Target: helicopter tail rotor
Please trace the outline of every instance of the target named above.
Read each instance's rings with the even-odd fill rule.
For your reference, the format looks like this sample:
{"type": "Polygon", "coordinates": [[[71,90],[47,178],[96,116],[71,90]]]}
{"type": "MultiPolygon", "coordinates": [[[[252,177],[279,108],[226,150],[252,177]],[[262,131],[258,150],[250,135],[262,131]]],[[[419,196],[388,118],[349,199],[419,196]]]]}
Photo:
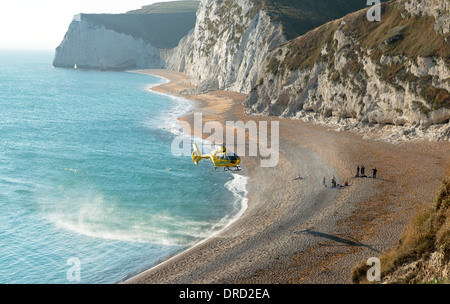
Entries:
{"type": "Polygon", "coordinates": [[[202,155],[200,151],[197,146],[197,144],[193,143],[193,146],[194,150],[192,154],[192,157],[193,163],[194,161],[197,166],[199,162],[202,158],[202,155]]]}

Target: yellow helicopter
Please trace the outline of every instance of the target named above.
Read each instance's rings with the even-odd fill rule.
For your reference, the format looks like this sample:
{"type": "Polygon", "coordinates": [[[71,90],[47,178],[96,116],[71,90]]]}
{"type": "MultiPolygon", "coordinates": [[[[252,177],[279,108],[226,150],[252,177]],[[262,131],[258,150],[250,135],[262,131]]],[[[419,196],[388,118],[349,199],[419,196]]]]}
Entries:
{"type": "Polygon", "coordinates": [[[225,144],[222,144],[220,148],[211,152],[210,154],[202,154],[198,148],[197,144],[193,143],[193,150],[192,157],[193,163],[194,161],[197,166],[201,159],[210,159],[213,163],[215,167],[215,171],[218,167],[222,167],[226,170],[230,170],[230,168],[234,168],[230,171],[240,171],[241,169],[240,164],[239,166],[240,161],[240,157],[235,153],[227,151],[225,144]]]}

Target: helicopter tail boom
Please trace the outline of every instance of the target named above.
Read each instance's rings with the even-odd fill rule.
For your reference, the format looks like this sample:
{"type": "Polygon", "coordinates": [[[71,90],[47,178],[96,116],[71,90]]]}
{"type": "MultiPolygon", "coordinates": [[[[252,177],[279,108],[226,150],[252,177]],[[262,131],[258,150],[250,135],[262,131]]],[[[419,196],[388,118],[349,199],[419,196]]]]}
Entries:
{"type": "Polygon", "coordinates": [[[193,148],[194,150],[192,154],[192,159],[195,163],[197,166],[199,162],[204,158],[209,158],[209,156],[203,156],[198,148],[197,144],[193,143],[193,148]]]}

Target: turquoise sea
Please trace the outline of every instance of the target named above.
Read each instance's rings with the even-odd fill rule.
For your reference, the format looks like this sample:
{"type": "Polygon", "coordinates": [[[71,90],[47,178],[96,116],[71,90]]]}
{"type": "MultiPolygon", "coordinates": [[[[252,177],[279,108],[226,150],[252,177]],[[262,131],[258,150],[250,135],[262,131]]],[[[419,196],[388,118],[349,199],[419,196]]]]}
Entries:
{"type": "Polygon", "coordinates": [[[53,51],[0,50],[0,283],[83,283],[117,283],[169,257],[181,252],[215,233],[234,219],[245,206],[245,178],[231,173],[214,172],[210,162],[202,162],[196,167],[188,156],[175,157],[171,152],[171,143],[180,131],[176,124],[176,117],[193,110],[193,103],[187,100],[152,92],[148,88],[166,80],[160,78],[127,72],[85,71],[74,69],[52,68],[53,51]]]}

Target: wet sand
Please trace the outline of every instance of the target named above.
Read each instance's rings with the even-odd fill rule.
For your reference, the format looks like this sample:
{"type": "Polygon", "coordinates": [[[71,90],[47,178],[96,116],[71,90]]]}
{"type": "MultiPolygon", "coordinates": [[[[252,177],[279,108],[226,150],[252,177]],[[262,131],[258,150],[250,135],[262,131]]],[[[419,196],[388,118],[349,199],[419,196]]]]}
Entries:
{"type": "MultiPolygon", "coordinates": [[[[243,168],[240,174],[248,176],[248,208],[240,218],[220,233],[200,244],[126,281],[131,284],[142,283],[258,283],[311,283],[332,284],[351,283],[351,271],[361,260],[378,255],[383,251],[396,245],[405,226],[414,214],[425,204],[429,204],[440,187],[441,180],[450,174],[450,142],[438,142],[416,141],[396,145],[367,139],[352,132],[337,132],[322,125],[294,120],[260,116],[245,115],[242,103],[245,98],[243,94],[225,91],[216,91],[200,95],[188,95],[183,97],[197,102],[196,112],[203,112],[203,122],[210,120],[222,122],[229,121],[278,121],[280,126],[280,157],[277,167],[266,168],[260,167],[260,157],[242,156],[243,168]],[[340,188],[330,188],[331,178],[334,174],[339,184],[349,181],[349,186],[340,188]],[[355,178],[357,165],[365,165],[367,178],[355,178]],[[371,178],[374,166],[378,169],[377,178],[371,178]],[[325,176],[327,187],[321,184],[325,176]]],[[[142,70],[137,72],[164,77],[171,82],[152,88],[156,91],[177,95],[180,90],[193,87],[186,74],[164,70],[142,70]]],[[[180,119],[192,123],[192,115],[180,119]]]]}

